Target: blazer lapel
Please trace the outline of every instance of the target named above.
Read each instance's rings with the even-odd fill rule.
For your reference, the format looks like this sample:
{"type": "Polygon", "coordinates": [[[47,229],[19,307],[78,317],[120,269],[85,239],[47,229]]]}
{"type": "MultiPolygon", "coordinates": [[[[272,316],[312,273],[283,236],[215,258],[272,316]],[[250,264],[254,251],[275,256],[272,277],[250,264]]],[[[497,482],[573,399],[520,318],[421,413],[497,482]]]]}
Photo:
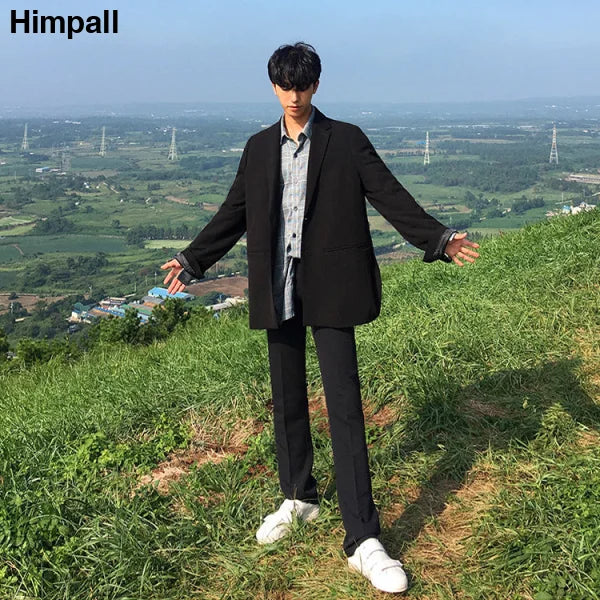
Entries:
{"type": "Polygon", "coordinates": [[[304,216],[308,214],[309,209],[314,197],[314,193],[323,160],[329,140],[331,131],[331,124],[329,119],[315,107],[315,114],[310,145],[310,151],[308,164],[307,183],[304,216]]]}
{"type": "Polygon", "coordinates": [[[265,162],[266,174],[268,185],[268,210],[270,227],[271,239],[273,239],[279,225],[280,197],[280,172],[281,168],[280,164],[281,150],[280,145],[281,141],[280,134],[280,121],[277,121],[274,125],[269,128],[269,132],[265,157],[265,162]]]}

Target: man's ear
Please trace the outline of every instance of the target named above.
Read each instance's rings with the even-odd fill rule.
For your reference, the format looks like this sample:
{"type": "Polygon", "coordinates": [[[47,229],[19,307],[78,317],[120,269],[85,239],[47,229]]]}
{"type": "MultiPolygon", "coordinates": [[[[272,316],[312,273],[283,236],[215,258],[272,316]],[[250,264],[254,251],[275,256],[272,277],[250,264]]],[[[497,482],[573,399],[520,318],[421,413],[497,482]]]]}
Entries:
{"type": "Polygon", "coordinates": [[[319,85],[319,81],[318,79],[315,83],[314,81],[313,87],[314,85],[313,89],[313,93],[316,93],[317,89],[319,85]]]}
{"type": "Polygon", "coordinates": [[[272,83],[273,90],[275,95],[277,95],[276,84],[274,83],[272,83]]]}

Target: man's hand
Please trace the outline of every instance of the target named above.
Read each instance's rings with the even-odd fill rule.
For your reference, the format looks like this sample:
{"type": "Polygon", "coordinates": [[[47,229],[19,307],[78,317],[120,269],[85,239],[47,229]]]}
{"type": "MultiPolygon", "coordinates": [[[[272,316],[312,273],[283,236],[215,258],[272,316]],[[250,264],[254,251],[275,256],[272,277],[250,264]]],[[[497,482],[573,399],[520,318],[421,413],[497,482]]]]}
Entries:
{"type": "Polygon", "coordinates": [[[184,290],[186,286],[180,281],[177,278],[180,273],[183,269],[180,263],[175,258],[163,264],[160,268],[163,269],[171,269],[164,279],[163,283],[166,284],[172,279],[172,281],[167,290],[171,295],[184,290]]]}
{"type": "Polygon", "coordinates": [[[451,241],[447,243],[445,251],[447,255],[451,258],[453,262],[462,267],[463,263],[460,258],[474,264],[475,260],[480,254],[468,248],[479,248],[479,244],[466,240],[467,232],[463,233],[457,233],[451,241]]]}

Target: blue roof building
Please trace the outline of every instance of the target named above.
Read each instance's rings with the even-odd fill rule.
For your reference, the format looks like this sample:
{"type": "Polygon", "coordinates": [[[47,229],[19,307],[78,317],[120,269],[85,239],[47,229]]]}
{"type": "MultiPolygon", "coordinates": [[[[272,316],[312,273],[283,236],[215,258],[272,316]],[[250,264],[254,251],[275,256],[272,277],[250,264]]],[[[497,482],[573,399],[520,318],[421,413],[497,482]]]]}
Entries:
{"type": "Polygon", "coordinates": [[[148,295],[163,298],[173,297],[177,298],[181,298],[185,300],[194,298],[194,295],[184,292],[177,292],[173,294],[168,293],[167,288],[155,287],[148,291],[148,295]]]}

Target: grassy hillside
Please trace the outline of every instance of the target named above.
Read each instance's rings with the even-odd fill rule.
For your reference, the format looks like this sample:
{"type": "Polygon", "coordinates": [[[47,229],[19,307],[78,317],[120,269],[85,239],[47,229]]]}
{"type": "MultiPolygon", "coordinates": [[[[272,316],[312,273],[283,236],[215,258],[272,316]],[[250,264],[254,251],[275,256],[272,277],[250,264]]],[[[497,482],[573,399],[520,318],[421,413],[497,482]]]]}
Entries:
{"type": "MultiPolygon", "coordinates": [[[[356,329],[375,500],[382,516],[382,540],[392,556],[403,559],[411,581],[407,597],[435,599],[466,598],[600,599],[600,433],[600,210],[588,213],[548,221],[484,242],[478,263],[463,267],[417,261],[383,267],[384,304],[380,318],[356,329]]],[[[312,335],[308,332],[307,363],[315,456],[315,473],[323,499],[321,517],[314,523],[295,523],[292,535],[272,546],[257,546],[254,535],[263,517],[281,503],[276,469],[265,331],[249,331],[243,308],[217,321],[198,316],[168,339],[147,348],[104,345],[71,366],[54,361],[0,380],[0,598],[289,599],[378,598],[364,578],[348,570],[341,548],[343,528],[339,512],[324,399],[312,335]]]]}

